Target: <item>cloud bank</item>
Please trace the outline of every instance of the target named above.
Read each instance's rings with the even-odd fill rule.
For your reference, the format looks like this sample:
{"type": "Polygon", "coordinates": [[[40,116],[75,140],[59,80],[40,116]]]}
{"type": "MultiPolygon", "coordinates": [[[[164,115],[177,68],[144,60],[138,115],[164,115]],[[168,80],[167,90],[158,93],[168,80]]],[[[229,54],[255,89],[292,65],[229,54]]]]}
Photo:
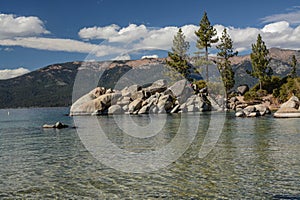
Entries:
{"type": "MultiPolygon", "coordinates": [[[[159,28],[151,28],[141,25],[132,24],[126,27],[114,29],[114,34],[105,37],[107,45],[119,43],[117,46],[122,47],[126,44],[126,49],[131,50],[130,48],[135,49],[151,48],[155,49],[170,50],[173,38],[179,28],[182,28],[187,40],[191,43],[191,46],[195,45],[197,39],[194,33],[198,28],[198,26],[191,24],[180,27],[170,26],[159,28]]],[[[300,26],[292,27],[288,21],[280,21],[278,22],[270,23],[261,28],[246,27],[248,28],[226,27],[219,24],[214,26],[218,32],[218,36],[220,37],[225,27],[234,42],[234,46],[238,51],[242,52],[251,50],[251,44],[256,43],[258,33],[262,35],[263,39],[269,48],[273,47],[293,49],[300,49],[300,26]]],[[[81,29],[86,31],[84,39],[104,38],[102,33],[97,36],[97,30],[101,30],[101,27],[95,28],[90,29],[88,28],[81,29]],[[88,35],[93,35],[90,38],[86,37],[88,35]]],[[[114,23],[111,28],[115,27],[114,23]]],[[[107,26],[102,28],[108,28],[107,26]]]]}
{"type": "Polygon", "coordinates": [[[42,34],[49,34],[50,32],[45,29],[44,24],[38,17],[32,16],[27,17],[23,16],[18,17],[14,15],[10,14],[0,14],[0,39],[4,39],[17,37],[21,37],[36,36],[42,34]]]}
{"type": "Polygon", "coordinates": [[[278,14],[274,14],[274,15],[267,16],[261,19],[262,22],[265,23],[271,23],[281,21],[287,21],[291,24],[295,25],[299,25],[300,23],[300,8],[299,6],[295,6],[291,12],[290,12],[278,14]]]}
{"type": "MultiPolygon", "coordinates": [[[[199,27],[193,24],[187,24],[181,27],[173,26],[168,26],[155,28],[144,25],[132,24],[124,27],[114,24],[106,26],[83,27],[78,32],[79,39],[68,39],[44,37],[51,32],[46,29],[42,20],[34,16],[17,16],[10,14],[0,14],[0,47],[11,49],[11,47],[18,46],[42,50],[53,51],[72,52],[89,54],[99,58],[111,55],[111,59],[118,58],[130,58],[130,52],[145,49],[170,50],[173,38],[180,27],[191,45],[191,55],[195,48],[195,43],[197,39],[194,33],[199,27]]],[[[234,43],[234,47],[242,54],[251,51],[251,44],[255,43],[258,34],[261,34],[264,41],[269,48],[276,47],[290,49],[300,49],[300,12],[298,7],[298,10],[294,10],[288,13],[272,15],[261,19],[265,24],[262,28],[249,27],[243,28],[229,26],[228,28],[221,24],[214,25],[220,37],[224,28],[226,28],[234,43]]]]}
{"type": "Polygon", "coordinates": [[[6,79],[14,78],[15,77],[20,76],[22,75],[31,72],[27,69],[23,68],[19,68],[17,69],[8,69],[0,70],[0,78],[1,80],[6,79]]]}

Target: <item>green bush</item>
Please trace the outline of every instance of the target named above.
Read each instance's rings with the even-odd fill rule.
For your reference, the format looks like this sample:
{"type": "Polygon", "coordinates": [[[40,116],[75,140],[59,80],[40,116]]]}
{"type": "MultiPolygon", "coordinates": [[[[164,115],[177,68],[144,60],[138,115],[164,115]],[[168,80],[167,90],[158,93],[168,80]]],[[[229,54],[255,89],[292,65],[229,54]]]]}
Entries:
{"type": "MultiPolygon", "coordinates": [[[[249,101],[257,100],[261,100],[261,98],[267,95],[268,95],[268,94],[267,90],[257,90],[257,87],[255,87],[251,88],[248,92],[246,92],[244,96],[244,100],[249,101]]],[[[259,89],[259,86],[258,87],[259,89]]]]}
{"type": "Polygon", "coordinates": [[[256,100],[258,97],[257,93],[255,92],[257,91],[250,90],[249,91],[245,93],[244,98],[245,101],[249,101],[256,100]]]}
{"type": "Polygon", "coordinates": [[[265,90],[261,89],[263,90],[258,90],[256,93],[258,97],[263,97],[268,95],[269,94],[267,90],[265,90]]]}
{"type": "Polygon", "coordinates": [[[296,78],[287,78],[287,82],[280,87],[279,94],[277,93],[278,96],[277,96],[280,102],[284,102],[286,101],[293,95],[298,96],[296,97],[300,98],[300,77],[296,78]]]}
{"type": "Polygon", "coordinates": [[[287,81],[287,77],[281,79],[281,78],[277,76],[273,76],[268,80],[262,83],[263,90],[260,90],[260,86],[261,85],[257,84],[250,89],[250,91],[245,94],[245,100],[249,100],[247,101],[254,100],[258,100],[262,99],[260,98],[269,94],[273,94],[274,97],[279,97],[282,85],[284,85],[287,81]]]}
{"type": "Polygon", "coordinates": [[[197,88],[200,90],[206,87],[207,87],[206,81],[202,80],[197,80],[199,81],[195,81],[192,83],[196,84],[197,88]]]}

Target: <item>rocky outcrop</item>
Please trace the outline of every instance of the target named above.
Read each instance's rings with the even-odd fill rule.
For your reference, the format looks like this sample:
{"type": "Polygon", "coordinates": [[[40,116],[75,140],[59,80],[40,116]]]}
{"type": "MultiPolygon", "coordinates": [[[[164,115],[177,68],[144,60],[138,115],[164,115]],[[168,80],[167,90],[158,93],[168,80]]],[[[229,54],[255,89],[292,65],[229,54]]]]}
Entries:
{"type": "Polygon", "coordinates": [[[138,114],[161,113],[172,113],[195,112],[202,112],[214,110],[220,110],[220,107],[213,98],[207,96],[201,93],[196,94],[189,83],[185,80],[179,81],[168,87],[166,80],[159,80],[144,88],[138,85],[134,85],[125,88],[120,91],[115,91],[111,89],[99,88],[94,89],[89,93],[83,96],[73,103],[70,110],[70,115],[92,115],[115,114],[138,114]]]}
{"type": "Polygon", "coordinates": [[[248,106],[243,109],[237,109],[236,113],[235,114],[236,117],[256,117],[263,116],[267,114],[271,114],[269,107],[261,104],[257,105],[248,106]]]}
{"type": "Polygon", "coordinates": [[[275,114],[274,112],[274,117],[279,118],[289,118],[300,117],[300,102],[298,97],[294,96],[292,96],[289,100],[281,105],[279,109],[275,114]]]}

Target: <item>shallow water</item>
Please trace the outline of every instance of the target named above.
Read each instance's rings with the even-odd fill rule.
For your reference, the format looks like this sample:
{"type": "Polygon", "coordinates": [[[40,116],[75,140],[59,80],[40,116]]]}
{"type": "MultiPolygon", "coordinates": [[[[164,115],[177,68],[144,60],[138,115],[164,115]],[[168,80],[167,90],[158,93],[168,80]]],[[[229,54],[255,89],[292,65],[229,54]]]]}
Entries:
{"type": "Polygon", "coordinates": [[[216,113],[208,114],[170,115],[161,115],[154,118],[147,116],[87,117],[79,118],[79,123],[74,124],[73,118],[63,115],[68,113],[68,108],[42,108],[38,109],[18,109],[0,110],[0,199],[15,199],[19,198],[40,199],[151,199],[261,199],[300,199],[300,119],[275,119],[271,117],[251,118],[235,118],[233,114],[216,113]],[[93,134],[91,122],[96,119],[107,139],[106,146],[110,142],[120,149],[132,153],[119,161],[119,170],[106,161],[115,159],[115,155],[109,155],[109,149],[97,157],[86,144],[83,134],[84,127],[90,128],[89,134],[93,134]],[[143,165],[143,160],[128,162],[132,155],[140,155],[155,152],[169,145],[174,145],[164,152],[160,158],[150,156],[153,166],[143,165]],[[40,127],[46,123],[55,123],[57,120],[72,126],[77,125],[77,129],[70,128],[59,130],[44,130],[40,127]],[[132,123],[142,127],[150,127],[155,130],[151,132],[135,131],[127,132],[133,130],[132,123]],[[164,166],[164,162],[175,152],[184,150],[183,154],[164,166]],[[128,166],[133,168],[123,170],[122,166],[128,166]],[[202,158],[199,153],[207,152],[202,158]],[[131,173],[136,171],[141,169],[140,173],[131,173]],[[142,172],[149,168],[150,172],[142,172]],[[180,126],[182,131],[178,131],[180,126]]]}

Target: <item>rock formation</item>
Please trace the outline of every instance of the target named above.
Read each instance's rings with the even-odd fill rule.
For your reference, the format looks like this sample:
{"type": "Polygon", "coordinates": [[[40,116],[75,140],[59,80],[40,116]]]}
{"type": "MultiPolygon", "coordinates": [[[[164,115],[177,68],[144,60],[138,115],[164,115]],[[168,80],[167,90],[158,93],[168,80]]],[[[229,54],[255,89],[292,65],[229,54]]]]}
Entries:
{"type": "Polygon", "coordinates": [[[138,85],[133,85],[125,88],[120,91],[98,87],[80,98],[71,106],[70,113],[71,116],[78,115],[92,115],[115,114],[138,114],[161,113],[171,113],[194,112],[202,112],[214,110],[219,110],[222,108],[214,101],[212,104],[213,98],[209,97],[202,93],[196,94],[188,82],[184,80],[179,81],[168,87],[166,80],[157,80],[149,86],[144,88],[138,85]]]}
{"type": "Polygon", "coordinates": [[[300,117],[300,102],[298,97],[294,96],[292,96],[289,100],[281,105],[279,109],[275,114],[274,112],[274,117],[279,118],[285,118],[300,117]]]}

